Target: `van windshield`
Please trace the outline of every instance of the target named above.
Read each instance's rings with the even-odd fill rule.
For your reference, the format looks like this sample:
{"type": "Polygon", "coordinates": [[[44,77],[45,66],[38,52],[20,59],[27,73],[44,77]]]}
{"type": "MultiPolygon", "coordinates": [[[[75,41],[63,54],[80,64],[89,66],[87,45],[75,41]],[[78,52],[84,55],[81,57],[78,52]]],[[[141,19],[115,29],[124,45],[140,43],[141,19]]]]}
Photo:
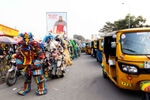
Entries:
{"type": "Polygon", "coordinates": [[[83,48],[84,47],[86,46],[86,43],[83,42],[81,43],[83,48]]]}
{"type": "Polygon", "coordinates": [[[150,32],[133,32],[131,33],[126,33],[121,35],[121,40],[120,38],[122,52],[125,54],[136,55],[149,55],[150,53],[150,32]]]}
{"type": "Polygon", "coordinates": [[[101,48],[103,48],[104,40],[101,40],[101,45],[100,43],[101,48]]]}
{"type": "Polygon", "coordinates": [[[97,42],[94,42],[95,47],[97,44],[97,42]]]}
{"type": "Polygon", "coordinates": [[[87,43],[87,46],[91,46],[91,43],[87,43]]]}

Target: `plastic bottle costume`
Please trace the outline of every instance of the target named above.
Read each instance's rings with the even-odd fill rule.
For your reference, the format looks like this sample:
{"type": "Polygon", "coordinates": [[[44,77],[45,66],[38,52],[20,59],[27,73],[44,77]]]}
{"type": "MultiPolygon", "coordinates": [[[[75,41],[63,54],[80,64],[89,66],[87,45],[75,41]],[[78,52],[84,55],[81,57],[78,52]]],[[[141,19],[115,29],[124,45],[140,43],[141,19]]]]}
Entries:
{"type": "Polygon", "coordinates": [[[75,40],[77,49],[77,56],[79,57],[81,53],[81,49],[79,40],[75,40]]]}
{"type": "Polygon", "coordinates": [[[60,34],[62,35],[59,35],[60,40],[63,42],[64,52],[63,52],[65,56],[65,61],[67,66],[69,66],[73,64],[72,60],[71,62],[70,54],[68,48],[68,42],[64,39],[63,35],[65,34],[60,34]]]}
{"type": "Polygon", "coordinates": [[[22,74],[24,75],[24,87],[17,93],[21,95],[26,95],[26,93],[28,93],[31,89],[31,84],[32,76],[33,74],[33,78],[34,78],[37,85],[37,87],[36,94],[38,95],[42,95],[47,93],[47,89],[46,87],[43,73],[40,60],[41,60],[46,57],[45,56],[43,52],[42,53],[42,48],[40,44],[37,42],[33,40],[33,38],[32,33],[21,33],[20,35],[23,39],[18,44],[17,52],[15,56],[14,57],[16,58],[17,68],[21,70],[22,70],[22,74]]]}
{"type": "Polygon", "coordinates": [[[48,62],[48,64],[47,69],[45,65],[44,70],[44,72],[46,80],[48,79],[48,70],[49,68],[52,72],[52,68],[54,68],[54,63],[56,63],[53,59],[54,62],[53,63],[49,60],[51,60],[51,56],[53,56],[55,58],[56,55],[57,57],[57,51],[56,51],[58,43],[59,42],[54,41],[53,39],[54,39],[53,35],[49,34],[50,35],[45,36],[43,40],[42,39],[42,43],[44,43],[44,45],[46,52],[46,58],[48,62]]]}
{"type": "Polygon", "coordinates": [[[72,45],[74,49],[74,58],[77,58],[77,48],[75,42],[72,40],[70,40],[70,42],[72,45]]]}
{"type": "Polygon", "coordinates": [[[42,39],[42,44],[43,42],[49,53],[50,52],[54,50],[52,49],[56,49],[56,47],[58,43],[59,42],[54,41],[53,39],[54,39],[53,35],[50,34],[50,35],[44,37],[43,41],[42,39]]]}

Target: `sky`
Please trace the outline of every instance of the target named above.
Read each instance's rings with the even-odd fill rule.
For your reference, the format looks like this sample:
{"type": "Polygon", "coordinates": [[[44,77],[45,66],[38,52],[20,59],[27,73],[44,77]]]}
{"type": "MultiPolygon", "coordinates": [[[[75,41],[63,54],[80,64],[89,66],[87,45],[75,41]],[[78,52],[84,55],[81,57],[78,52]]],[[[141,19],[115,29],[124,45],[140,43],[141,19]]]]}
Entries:
{"type": "Polygon", "coordinates": [[[102,28],[104,26],[105,22],[109,21],[112,22],[121,18],[123,18],[130,12],[131,15],[139,16],[140,15],[147,19],[147,24],[150,24],[150,15],[148,9],[149,11],[149,3],[150,1],[146,0],[0,0],[0,24],[1,24],[14,28],[16,27],[20,32],[32,32],[36,37],[43,38],[46,33],[46,12],[67,12],[68,35],[68,36],[72,38],[74,34],[78,34],[83,36],[87,39],[91,39],[91,35],[94,34],[99,34],[98,30],[102,28]],[[121,4],[124,3],[125,5],[121,4]]]}

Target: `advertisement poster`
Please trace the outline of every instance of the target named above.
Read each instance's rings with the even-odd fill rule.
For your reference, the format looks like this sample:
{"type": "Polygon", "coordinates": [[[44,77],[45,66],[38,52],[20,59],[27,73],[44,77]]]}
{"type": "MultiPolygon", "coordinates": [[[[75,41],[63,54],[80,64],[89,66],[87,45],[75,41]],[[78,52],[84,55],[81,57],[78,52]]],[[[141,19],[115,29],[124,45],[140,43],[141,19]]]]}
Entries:
{"type": "Polygon", "coordinates": [[[52,33],[56,35],[56,34],[60,34],[64,33],[67,35],[65,36],[69,36],[67,34],[67,12],[48,12],[47,11],[46,16],[47,32],[46,30],[47,34],[52,33]]]}

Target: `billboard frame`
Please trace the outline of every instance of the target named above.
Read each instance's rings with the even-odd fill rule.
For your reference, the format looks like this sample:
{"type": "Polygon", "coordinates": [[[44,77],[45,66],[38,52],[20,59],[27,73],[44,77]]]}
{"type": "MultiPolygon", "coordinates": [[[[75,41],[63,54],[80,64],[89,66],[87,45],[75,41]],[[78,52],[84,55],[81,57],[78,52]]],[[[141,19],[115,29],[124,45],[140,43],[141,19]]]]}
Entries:
{"type": "Polygon", "coordinates": [[[50,34],[49,33],[49,32],[48,28],[49,30],[48,26],[49,28],[48,21],[47,15],[50,13],[54,13],[52,14],[57,13],[55,14],[62,13],[66,13],[66,20],[67,25],[66,32],[67,38],[68,36],[68,17],[67,16],[68,16],[67,12],[46,12],[46,35],[50,34]]]}

